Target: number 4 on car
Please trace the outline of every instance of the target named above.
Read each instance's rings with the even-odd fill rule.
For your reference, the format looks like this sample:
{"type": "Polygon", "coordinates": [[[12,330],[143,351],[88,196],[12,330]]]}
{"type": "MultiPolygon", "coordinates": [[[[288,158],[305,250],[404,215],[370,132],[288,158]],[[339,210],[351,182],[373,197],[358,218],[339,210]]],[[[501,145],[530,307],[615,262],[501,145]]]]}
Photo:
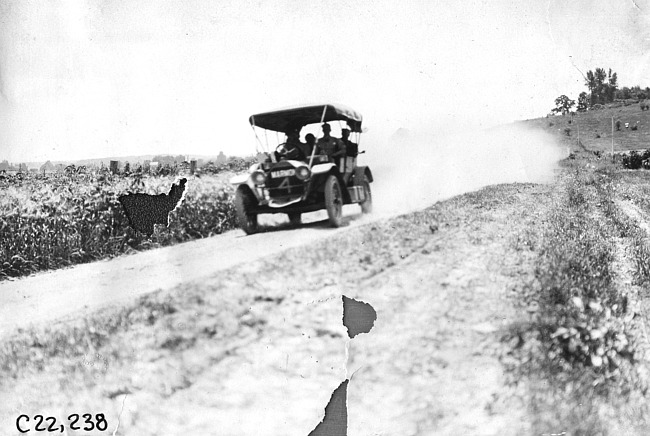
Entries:
{"type": "Polygon", "coordinates": [[[258,154],[260,162],[251,166],[247,173],[233,177],[230,182],[236,186],[235,206],[238,224],[248,235],[258,231],[258,214],[286,213],[291,223],[299,224],[303,213],[326,209],[331,227],[339,227],[342,223],[342,207],[347,204],[359,204],[363,213],[370,213],[372,209],[372,197],[370,184],[374,179],[369,167],[357,165],[358,146],[361,132],[362,116],[353,109],[337,104],[324,104],[288,108],[252,115],[249,120],[263,152],[258,154]],[[272,153],[268,143],[264,144],[259,140],[260,136],[282,138],[286,142],[280,143],[272,153]],[[314,134],[305,134],[305,143],[300,140],[301,134],[311,130],[316,132],[321,127],[324,136],[316,143],[314,134]],[[342,139],[329,136],[331,124],[341,129],[342,139]],[[354,134],[356,142],[348,139],[350,133],[354,134]],[[264,135],[257,135],[257,129],[265,130],[264,135]]]}

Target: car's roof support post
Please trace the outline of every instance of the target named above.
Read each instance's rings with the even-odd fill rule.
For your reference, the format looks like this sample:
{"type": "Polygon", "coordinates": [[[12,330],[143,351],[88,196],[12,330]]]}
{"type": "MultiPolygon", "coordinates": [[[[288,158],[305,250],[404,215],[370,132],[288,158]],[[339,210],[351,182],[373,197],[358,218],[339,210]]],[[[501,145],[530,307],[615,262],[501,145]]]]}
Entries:
{"type": "MultiPolygon", "coordinates": [[[[313,160],[317,146],[315,144],[313,148],[312,147],[312,152],[309,161],[309,168],[311,171],[313,160]]],[[[324,121],[327,109],[327,105],[326,104],[323,108],[323,110],[320,122],[321,124],[322,125],[324,121]]]]}
{"type": "Polygon", "coordinates": [[[258,155],[260,151],[260,147],[259,149],[257,145],[258,143],[261,148],[262,146],[262,144],[260,139],[255,128],[254,117],[252,117],[251,127],[253,131],[257,141],[256,146],[256,151],[258,155]]]}
{"type": "Polygon", "coordinates": [[[309,161],[309,165],[308,166],[311,171],[313,161],[315,154],[315,153],[317,146],[315,143],[314,146],[313,145],[312,150],[309,161]]]}
{"type": "Polygon", "coordinates": [[[322,116],[321,117],[320,124],[323,124],[325,118],[327,107],[327,105],[326,104],[323,108],[322,116]]]}

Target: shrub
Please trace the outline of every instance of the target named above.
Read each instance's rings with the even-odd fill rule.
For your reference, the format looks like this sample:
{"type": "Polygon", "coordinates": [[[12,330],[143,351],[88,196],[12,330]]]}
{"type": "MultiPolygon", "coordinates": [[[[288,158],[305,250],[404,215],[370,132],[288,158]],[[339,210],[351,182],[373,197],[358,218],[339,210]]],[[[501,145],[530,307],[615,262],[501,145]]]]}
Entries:
{"type": "Polygon", "coordinates": [[[564,132],[566,136],[570,136],[571,132],[571,129],[567,127],[567,128],[564,129],[564,132]]]}
{"type": "Polygon", "coordinates": [[[628,169],[637,169],[641,168],[644,159],[642,155],[635,151],[631,151],[628,155],[623,156],[622,162],[624,167],[628,169]]]}
{"type": "Polygon", "coordinates": [[[650,159],[650,149],[646,149],[641,155],[641,157],[643,160],[650,159]]]}

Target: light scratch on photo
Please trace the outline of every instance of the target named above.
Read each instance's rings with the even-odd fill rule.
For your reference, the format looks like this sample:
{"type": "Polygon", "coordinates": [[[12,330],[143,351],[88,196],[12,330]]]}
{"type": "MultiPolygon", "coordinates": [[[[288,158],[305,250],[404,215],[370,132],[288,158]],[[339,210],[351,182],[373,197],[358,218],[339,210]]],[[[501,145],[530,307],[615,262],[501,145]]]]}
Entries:
{"type": "Polygon", "coordinates": [[[112,436],[116,436],[120,424],[121,416],[123,412],[125,401],[128,395],[129,394],[125,394],[122,404],[120,412],[118,416],[118,420],[117,425],[112,435],[112,436]]]}

